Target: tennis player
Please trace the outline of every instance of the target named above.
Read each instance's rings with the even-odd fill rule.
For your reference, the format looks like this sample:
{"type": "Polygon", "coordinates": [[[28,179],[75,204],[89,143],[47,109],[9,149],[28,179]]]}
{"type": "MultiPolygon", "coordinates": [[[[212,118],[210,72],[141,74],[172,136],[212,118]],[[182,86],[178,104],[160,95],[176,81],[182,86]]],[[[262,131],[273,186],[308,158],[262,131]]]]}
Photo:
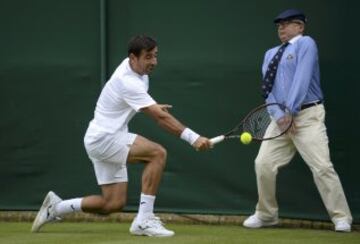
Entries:
{"type": "Polygon", "coordinates": [[[187,128],[168,112],[170,105],[159,104],[148,94],[149,79],[148,74],[152,72],[157,64],[157,55],[158,51],[157,42],[149,36],[141,35],[132,38],[129,43],[128,50],[128,55],[118,67],[104,87],[97,102],[93,120],[89,124],[84,140],[85,147],[94,167],[97,181],[101,188],[103,195],[95,195],[78,198],[63,200],[51,191],[47,195],[33,223],[32,232],[38,232],[45,223],[59,219],[67,213],[81,212],[107,214],[120,211],[126,205],[128,184],[127,163],[143,162],[145,166],[142,175],[142,188],[138,213],[131,225],[130,232],[135,235],[156,236],[174,236],[174,231],[166,229],[160,219],[154,215],[154,204],[161,178],[166,162],[167,152],[162,146],[146,138],[128,131],[128,124],[137,112],[143,112],[157,122],[162,128],[186,141],[197,150],[208,150],[211,145],[208,139],[199,135],[191,129],[187,128]]]}

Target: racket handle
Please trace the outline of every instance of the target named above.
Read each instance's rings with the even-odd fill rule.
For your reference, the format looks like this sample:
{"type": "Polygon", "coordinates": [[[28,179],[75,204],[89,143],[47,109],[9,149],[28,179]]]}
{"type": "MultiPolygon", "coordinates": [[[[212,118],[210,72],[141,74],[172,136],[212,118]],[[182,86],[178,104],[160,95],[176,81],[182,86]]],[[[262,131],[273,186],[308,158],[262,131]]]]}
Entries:
{"type": "Polygon", "coordinates": [[[213,144],[213,145],[218,143],[224,140],[225,138],[225,136],[223,135],[221,135],[210,139],[211,144],[213,144]]]}

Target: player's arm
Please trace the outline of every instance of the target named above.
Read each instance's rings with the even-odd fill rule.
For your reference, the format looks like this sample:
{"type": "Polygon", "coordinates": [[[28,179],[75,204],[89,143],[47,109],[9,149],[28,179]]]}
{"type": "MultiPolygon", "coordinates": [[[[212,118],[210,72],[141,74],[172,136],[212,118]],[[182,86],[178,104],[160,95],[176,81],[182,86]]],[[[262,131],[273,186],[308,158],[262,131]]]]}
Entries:
{"type": "Polygon", "coordinates": [[[159,125],[161,127],[167,131],[179,137],[184,130],[185,126],[169,113],[168,110],[172,106],[168,105],[155,104],[148,107],[141,109],[144,113],[148,115],[156,121],[159,125]]]}
{"type": "Polygon", "coordinates": [[[184,125],[168,112],[168,109],[171,108],[171,105],[155,104],[141,109],[143,112],[152,118],[157,122],[160,127],[173,134],[183,139],[191,144],[195,149],[199,150],[203,150],[210,149],[211,145],[208,139],[199,135],[190,129],[185,127],[184,125]]]}

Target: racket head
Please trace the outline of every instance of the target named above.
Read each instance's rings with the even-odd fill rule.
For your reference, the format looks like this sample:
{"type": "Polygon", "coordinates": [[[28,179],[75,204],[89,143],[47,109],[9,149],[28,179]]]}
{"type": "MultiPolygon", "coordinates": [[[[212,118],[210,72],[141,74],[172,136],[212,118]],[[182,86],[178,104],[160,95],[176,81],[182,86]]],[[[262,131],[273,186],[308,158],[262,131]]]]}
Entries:
{"type": "Polygon", "coordinates": [[[251,134],[253,139],[256,140],[261,141],[273,139],[279,137],[284,134],[289,130],[292,125],[293,119],[292,115],[290,111],[285,105],[278,103],[267,103],[259,106],[251,111],[244,119],[241,124],[242,126],[242,130],[251,134]],[[271,127],[271,130],[268,131],[269,126],[273,120],[275,122],[276,126],[271,127]]]}

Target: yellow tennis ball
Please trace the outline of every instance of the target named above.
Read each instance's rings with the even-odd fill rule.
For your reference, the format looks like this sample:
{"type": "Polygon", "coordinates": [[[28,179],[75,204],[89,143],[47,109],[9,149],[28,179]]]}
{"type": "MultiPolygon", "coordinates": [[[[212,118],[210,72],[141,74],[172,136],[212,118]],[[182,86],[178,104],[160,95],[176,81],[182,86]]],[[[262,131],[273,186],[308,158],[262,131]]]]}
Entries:
{"type": "Polygon", "coordinates": [[[252,135],[251,134],[247,132],[243,132],[240,137],[240,141],[244,144],[248,144],[251,143],[252,139],[252,135]]]}

